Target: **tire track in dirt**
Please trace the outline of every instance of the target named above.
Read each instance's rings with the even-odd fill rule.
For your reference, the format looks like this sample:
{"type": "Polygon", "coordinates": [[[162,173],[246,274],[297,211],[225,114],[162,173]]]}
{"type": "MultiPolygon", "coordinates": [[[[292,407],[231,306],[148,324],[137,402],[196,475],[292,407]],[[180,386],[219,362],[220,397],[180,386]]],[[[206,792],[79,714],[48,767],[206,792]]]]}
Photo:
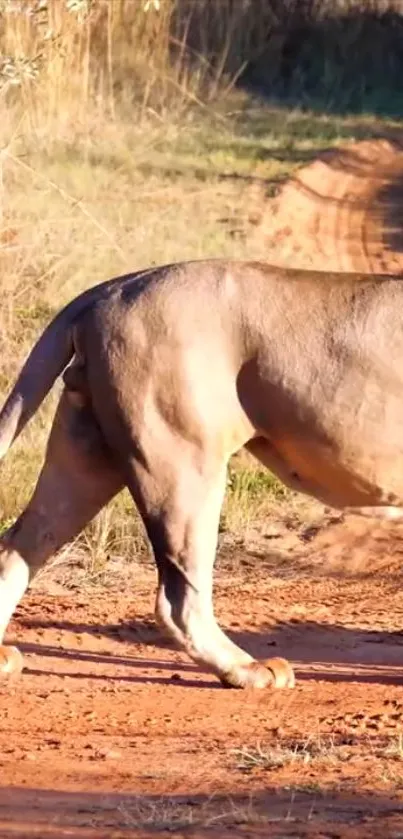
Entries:
{"type": "Polygon", "coordinates": [[[329,836],[357,839],[377,835],[386,824],[397,834],[403,815],[398,746],[403,722],[401,683],[403,596],[399,590],[399,555],[403,542],[403,531],[395,524],[391,541],[383,526],[364,534],[361,528],[339,522],[319,529],[307,545],[302,539],[287,563],[281,563],[282,534],[264,556],[251,558],[248,570],[241,570],[241,555],[236,550],[217,572],[216,603],[220,623],[258,658],[275,651],[289,655],[297,667],[297,687],[292,691],[227,691],[164,641],[152,620],[155,574],[137,570],[133,597],[128,591],[91,589],[54,596],[33,589],[18,609],[8,634],[26,653],[26,672],[13,684],[0,684],[0,837],[6,839],[39,836],[50,839],[98,839],[166,835],[199,839],[265,836],[317,839],[329,836]],[[270,759],[245,766],[240,756],[246,750],[254,755],[266,750],[270,759]],[[354,537],[356,558],[350,575],[341,572],[340,543],[347,566],[354,537]],[[336,567],[325,564],[335,553],[336,567]]]}
{"type": "Polygon", "coordinates": [[[264,243],[265,254],[270,262],[296,268],[307,268],[325,270],[399,274],[403,269],[403,147],[396,141],[377,139],[364,141],[324,152],[317,160],[299,170],[293,178],[286,182],[275,199],[267,203],[252,238],[264,243]]]}

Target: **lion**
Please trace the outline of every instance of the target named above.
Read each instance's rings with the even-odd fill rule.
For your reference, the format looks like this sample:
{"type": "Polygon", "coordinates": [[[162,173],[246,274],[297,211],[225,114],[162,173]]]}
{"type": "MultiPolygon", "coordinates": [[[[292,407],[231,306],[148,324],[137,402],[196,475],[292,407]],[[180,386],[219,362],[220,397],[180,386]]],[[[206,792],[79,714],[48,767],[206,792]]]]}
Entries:
{"type": "Polygon", "coordinates": [[[158,573],[156,616],[167,632],[190,657],[230,687],[293,687],[294,671],[286,659],[255,660],[226,636],[213,615],[212,580],[220,512],[225,490],[228,458],[244,447],[290,487],[338,509],[400,517],[403,497],[403,281],[395,277],[292,270],[255,262],[208,260],[167,265],[115,278],[82,293],[57,315],[36,343],[0,413],[0,453],[2,457],[39,407],[58,377],[63,375],[64,387],[53,422],[40,475],[28,506],[0,539],[0,673],[4,678],[21,670],[24,662],[17,649],[3,644],[5,631],[15,608],[41,565],[65,544],[71,541],[123,487],[127,487],[141,516],[152,547],[158,573]]]}

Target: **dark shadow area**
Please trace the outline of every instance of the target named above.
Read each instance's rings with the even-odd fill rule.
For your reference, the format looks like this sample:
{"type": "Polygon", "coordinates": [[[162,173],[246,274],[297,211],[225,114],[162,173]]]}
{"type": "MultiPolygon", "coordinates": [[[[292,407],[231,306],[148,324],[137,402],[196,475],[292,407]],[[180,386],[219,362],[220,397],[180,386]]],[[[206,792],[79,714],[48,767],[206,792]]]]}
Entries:
{"type": "Polygon", "coordinates": [[[385,247],[395,252],[399,253],[403,253],[403,173],[399,173],[387,187],[381,189],[377,197],[381,210],[383,225],[383,238],[385,247]]]}
{"type": "Polygon", "coordinates": [[[341,682],[355,682],[399,685],[403,684],[403,631],[394,632],[351,628],[337,624],[322,624],[315,621],[296,620],[280,622],[273,626],[260,626],[258,631],[228,631],[232,639],[258,659],[279,655],[289,658],[294,664],[298,680],[341,682]]]}
{"type": "MultiPolygon", "coordinates": [[[[371,683],[403,685],[403,631],[386,631],[350,628],[337,624],[323,624],[313,621],[295,619],[274,625],[262,625],[256,630],[246,630],[224,627],[233,641],[259,660],[281,655],[290,659],[295,667],[298,680],[371,683]]],[[[213,678],[207,682],[200,682],[197,677],[198,667],[185,657],[183,663],[162,661],[157,658],[136,658],[136,648],[139,644],[139,631],[142,627],[142,621],[134,621],[124,625],[124,641],[133,644],[133,655],[119,655],[68,649],[43,643],[20,642],[10,638],[9,643],[16,643],[23,654],[62,659],[71,662],[84,662],[93,663],[94,667],[91,672],[57,672],[52,675],[67,675],[73,678],[110,680],[144,683],[174,684],[184,687],[218,688],[220,684],[213,678]],[[98,665],[127,667],[127,674],[96,673],[98,665]],[[149,670],[149,674],[135,674],[139,668],[149,670]],[[192,673],[196,678],[188,678],[192,673]]],[[[30,629],[55,629],[99,637],[103,635],[110,637],[111,627],[71,622],[34,619],[24,619],[20,624],[30,629]]],[[[154,632],[142,637],[140,644],[156,648],[166,647],[167,643],[157,625],[154,632]]],[[[27,657],[25,673],[36,675],[45,675],[42,667],[33,667],[27,657]]]]}
{"type": "MultiPolygon", "coordinates": [[[[47,789],[3,786],[0,790],[0,834],[3,839],[20,839],[39,836],[43,839],[121,839],[132,837],[144,839],[157,835],[184,837],[226,839],[230,836],[249,837],[271,837],[275,839],[314,837],[339,837],[359,839],[370,836],[398,836],[403,825],[403,805],[395,795],[365,793],[355,789],[340,791],[327,790],[324,784],[311,791],[304,791],[303,787],[280,788],[270,785],[252,795],[250,791],[221,794],[152,795],[117,793],[113,791],[85,792],[54,791],[47,789]]],[[[86,777],[82,780],[86,787],[90,783],[99,788],[99,778],[86,777]]]]}
{"type": "Polygon", "coordinates": [[[402,80],[403,76],[403,14],[398,3],[378,0],[337,3],[330,0],[246,0],[242,2],[195,2],[191,0],[178,0],[171,20],[172,58],[183,56],[188,67],[217,82],[227,77],[231,83],[258,92],[268,100],[292,107],[307,108],[323,112],[340,114],[368,112],[384,116],[399,117],[403,114],[402,80]]]}
{"type": "Polygon", "coordinates": [[[87,663],[94,664],[94,670],[76,672],[68,670],[64,673],[45,670],[41,667],[30,666],[30,660],[26,658],[26,665],[23,670],[27,675],[42,676],[67,676],[74,679],[87,679],[111,682],[116,681],[134,684],[156,684],[203,688],[216,689],[220,687],[219,681],[213,679],[201,682],[197,677],[197,664],[167,662],[156,659],[146,659],[129,656],[104,655],[96,652],[84,651],[37,643],[24,642],[17,645],[24,655],[33,655],[48,658],[62,659],[67,662],[87,663]],[[122,674],[115,675],[97,672],[98,665],[108,665],[112,667],[127,667],[129,672],[134,670],[130,675],[122,674]],[[136,675],[136,669],[146,670],[145,675],[136,675]],[[191,678],[189,674],[196,674],[196,678],[191,678]],[[154,675],[161,673],[165,675],[154,675]]]}
{"type": "MultiPolygon", "coordinates": [[[[219,681],[200,681],[200,679],[191,679],[187,678],[183,679],[179,676],[177,678],[161,677],[152,676],[151,674],[155,668],[155,662],[149,662],[150,668],[150,674],[142,676],[127,676],[123,675],[115,676],[108,674],[73,672],[56,673],[53,671],[40,668],[24,667],[24,673],[29,676],[48,677],[62,676],[81,681],[88,679],[92,681],[104,682],[109,683],[114,682],[144,685],[160,685],[165,686],[172,685],[181,687],[214,690],[223,689],[219,681]]],[[[182,667],[175,668],[175,672],[182,669],[182,667]]],[[[71,651],[71,658],[75,657],[71,651]]]]}
{"type": "Polygon", "coordinates": [[[400,11],[382,8],[365,8],[366,4],[342,10],[335,4],[320,4],[315,9],[313,4],[297,3],[286,19],[287,3],[278,3],[279,10],[277,19],[267,31],[267,44],[255,60],[251,59],[239,83],[249,89],[255,91],[272,103],[336,114],[357,114],[365,112],[394,118],[403,116],[402,80],[403,76],[403,17],[400,11]]]}
{"type": "MultiPolygon", "coordinates": [[[[246,99],[244,107],[239,109],[233,118],[231,127],[237,139],[248,138],[252,154],[265,154],[262,142],[269,137],[278,135],[285,138],[280,148],[266,149],[268,156],[277,155],[276,159],[281,162],[309,163],[315,151],[318,153],[318,140],[324,152],[328,142],[330,151],[336,139],[341,140],[389,139],[394,142],[402,143],[403,129],[393,118],[382,118],[364,113],[355,115],[331,114],[325,109],[321,112],[293,110],[280,102],[272,103],[265,98],[257,94],[246,99]],[[306,144],[304,148],[294,148],[295,143],[306,144]],[[311,151],[308,145],[310,141],[314,146],[311,151]]],[[[236,155],[239,146],[238,141],[234,141],[232,149],[236,155]]]]}

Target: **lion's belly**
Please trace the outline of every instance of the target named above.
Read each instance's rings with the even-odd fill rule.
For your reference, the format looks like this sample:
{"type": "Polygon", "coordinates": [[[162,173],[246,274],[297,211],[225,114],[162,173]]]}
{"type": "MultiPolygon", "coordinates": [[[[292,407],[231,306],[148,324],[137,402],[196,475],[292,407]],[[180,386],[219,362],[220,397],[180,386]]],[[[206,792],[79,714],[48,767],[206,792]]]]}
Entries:
{"type": "Polygon", "coordinates": [[[328,346],[321,334],[318,338],[313,325],[307,332],[305,342],[297,341],[298,333],[296,327],[284,336],[280,335],[274,344],[262,342],[256,362],[250,365],[241,382],[241,399],[260,439],[265,442],[257,456],[290,485],[336,507],[352,506],[403,505],[403,360],[403,330],[380,329],[377,315],[378,337],[351,335],[339,342],[341,349],[339,355],[331,348],[340,346],[334,341],[328,346]]]}
{"type": "Polygon", "coordinates": [[[296,411],[291,409],[285,413],[283,404],[279,417],[272,417],[265,427],[261,439],[261,451],[254,453],[285,482],[294,488],[312,495],[334,507],[355,506],[398,505],[403,504],[403,403],[398,400],[395,405],[389,405],[378,414],[374,408],[374,403],[365,403],[362,410],[354,411],[351,402],[349,411],[343,411],[340,405],[327,405],[322,410],[296,411]]]}
{"type": "Polygon", "coordinates": [[[393,457],[387,457],[374,450],[360,451],[360,447],[340,449],[336,442],[335,447],[311,440],[286,439],[282,438],[272,442],[271,448],[285,470],[283,480],[303,492],[309,493],[325,503],[335,507],[356,506],[399,505],[403,502],[403,449],[395,452],[393,457]]]}

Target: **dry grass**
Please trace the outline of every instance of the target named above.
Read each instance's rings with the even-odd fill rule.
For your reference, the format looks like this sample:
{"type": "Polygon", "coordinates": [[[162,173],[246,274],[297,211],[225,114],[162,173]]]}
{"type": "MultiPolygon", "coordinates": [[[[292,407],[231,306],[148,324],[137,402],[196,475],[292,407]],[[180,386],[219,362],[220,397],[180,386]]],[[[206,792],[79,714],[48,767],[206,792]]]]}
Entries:
{"type": "Polygon", "coordinates": [[[344,759],[343,747],[338,747],[332,737],[324,737],[318,734],[305,740],[283,743],[279,741],[272,745],[264,745],[260,743],[253,747],[243,746],[233,752],[236,762],[237,768],[243,772],[249,773],[256,769],[262,770],[276,770],[283,767],[298,764],[304,765],[326,761],[334,763],[344,759]]]}
{"type": "Polygon", "coordinates": [[[403,759],[402,734],[384,736],[377,733],[374,738],[368,733],[358,737],[353,732],[341,738],[318,733],[303,738],[292,740],[277,739],[272,743],[257,743],[253,745],[245,745],[231,751],[231,766],[246,775],[259,776],[263,771],[271,784],[282,784],[292,792],[319,795],[325,795],[329,790],[345,792],[350,789],[355,789],[356,781],[351,771],[354,765],[359,773],[365,771],[364,767],[370,764],[375,776],[381,781],[386,791],[390,791],[394,794],[403,787],[403,776],[401,765],[403,759]],[[293,781],[287,782],[294,772],[298,772],[298,782],[293,781]]]}
{"type": "Polygon", "coordinates": [[[201,106],[226,94],[241,79],[264,87],[268,93],[312,103],[320,100],[328,107],[347,106],[362,109],[365,102],[381,107],[381,113],[401,111],[399,103],[402,62],[400,46],[403,26],[398,0],[247,0],[241,3],[230,0],[65,0],[0,0],[0,77],[3,81],[2,96],[21,100],[29,107],[32,124],[50,127],[56,121],[68,121],[73,108],[76,124],[85,124],[95,101],[99,110],[114,118],[123,105],[132,110],[134,104],[142,117],[150,108],[165,116],[196,102],[201,106]]]}
{"type": "MultiPolygon", "coordinates": [[[[212,256],[265,257],[257,242],[250,246],[249,233],[259,219],[262,207],[282,180],[321,148],[380,130],[372,118],[332,117],[259,104],[231,88],[246,59],[261,50],[260,36],[252,17],[240,37],[239,4],[210,2],[210,15],[222,13],[215,43],[211,42],[211,18],[205,19],[205,29],[195,27],[195,7],[190,3],[161,0],[159,12],[151,2],[149,9],[121,0],[111,3],[100,0],[50,0],[46,3],[1,0],[0,5],[0,42],[4,59],[0,69],[1,124],[0,129],[0,248],[2,306],[0,316],[0,395],[4,397],[34,339],[57,310],[76,293],[108,277],[153,264],[212,256]],[[196,30],[200,39],[207,39],[203,52],[190,44],[196,30]]],[[[125,493],[89,527],[74,549],[92,581],[104,580],[107,561],[146,553],[143,530],[125,493]]],[[[57,395],[57,388],[2,465],[0,493],[0,525],[3,530],[26,503],[37,475],[57,395]]],[[[268,502],[288,498],[277,481],[246,463],[231,472],[223,523],[224,530],[239,531],[266,512],[268,502]]],[[[208,9],[204,0],[197,11],[208,9]]]]}
{"type": "MultiPolygon", "coordinates": [[[[136,799],[131,799],[129,804],[123,803],[118,807],[119,815],[124,825],[130,828],[152,829],[154,831],[174,831],[192,828],[207,830],[222,826],[228,830],[237,826],[267,825],[284,821],[281,817],[272,813],[268,807],[262,807],[253,797],[217,796],[212,795],[210,798],[194,797],[190,799],[179,800],[174,798],[164,797],[150,801],[140,796],[136,799]]],[[[287,810],[284,818],[287,818],[287,810]]]]}

